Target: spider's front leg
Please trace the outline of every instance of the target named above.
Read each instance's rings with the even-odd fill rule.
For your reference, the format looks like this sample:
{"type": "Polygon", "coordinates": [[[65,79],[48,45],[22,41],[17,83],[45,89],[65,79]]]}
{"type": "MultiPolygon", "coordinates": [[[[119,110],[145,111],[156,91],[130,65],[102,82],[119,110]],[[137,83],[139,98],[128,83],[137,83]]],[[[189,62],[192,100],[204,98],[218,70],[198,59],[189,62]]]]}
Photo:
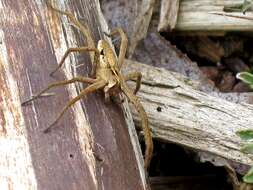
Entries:
{"type": "Polygon", "coordinates": [[[55,120],[44,132],[46,133],[50,131],[50,130],[57,122],[63,115],[67,110],[70,107],[79,100],[88,94],[101,88],[105,86],[106,84],[106,82],[101,80],[93,79],[85,77],[75,77],[74,79],[56,82],[49,84],[48,87],[39,92],[38,94],[30,99],[23,102],[22,105],[23,106],[27,105],[30,102],[38,98],[44,93],[50,89],[52,88],[61,86],[69,84],[76,82],[89,83],[90,85],[81,91],[79,95],[68,102],[66,106],[65,106],[63,110],[55,120]]]}
{"type": "Polygon", "coordinates": [[[126,35],[121,27],[120,27],[113,29],[110,34],[108,34],[106,35],[112,36],[118,34],[120,35],[121,41],[120,50],[118,58],[118,65],[119,69],[121,68],[124,62],[127,49],[128,44],[128,40],[126,35]]]}
{"type": "Polygon", "coordinates": [[[100,89],[104,87],[107,83],[107,82],[103,80],[100,80],[90,85],[81,91],[79,95],[69,101],[58,116],[57,117],[53,123],[45,130],[44,129],[44,133],[49,133],[52,128],[59,120],[64,114],[68,109],[69,108],[73,105],[78,101],[83,98],[88,94],[100,89]]]}
{"type": "Polygon", "coordinates": [[[91,75],[93,76],[95,72],[95,68],[96,68],[99,57],[99,52],[96,48],[86,47],[78,47],[74,48],[69,48],[65,53],[63,57],[58,65],[55,70],[50,73],[50,77],[51,76],[64,64],[65,60],[67,57],[71,52],[81,52],[94,51],[95,53],[94,63],[92,65],[92,73],[91,75]]]}
{"type": "MultiPolygon", "coordinates": [[[[81,47],[73,48],[69,48],[64,55],[58,66],[54,71],[50,73],[51,76],[62,66],[65,60],[69,53],[74,52],[80,52],[93,51],[95,52],[94,59],[92,65],[92,71],[91,76],[94,76],[95,74],[95,70],[98,63],[99,57],[99,52],[96,48],[95,43],[89,30],[86,26],[82,25],[82,23],[76,19],[74,15],[68,12],[60,10],[52,6],[50,1],[46,1],[47,6],[52,10],[63,15],[66,15],[78,30],[80,30],[83,35],[85,36],[87,42],[87,46],[89,47],[81,47]]],[[[91,57],[92,57],[93,60],[93,54],[91,57]]]]}
{"type": "Polygon", "coordinates": [[[82,34],[86,37],[88,46],[95,48],[95,43],[92,37],[91,33],[87,27],[83,25],[82,24],[81,22],[76,19],[74,15],[68,12],[60,10],[52,6],[51,2],[50,1],[46,1],[47,6],[54,11],[59,13],[63,15],[66,15],[75,26],[80,30],[82,34]]]}
{"type": "Polygon", "coordinates": [[[91,84],[96,82],[96,79],[94,79],[86,77],[76,77],[69,80],[65,80],[63,81],[54,82],[48,85],[45,89],[41,90],[38,94],[27,100],[21,103],[23,104],[20,105],[24,106],[28,104],[30,102],[40,97],[41,97],[41,95],[52,88],[63,86],[69,84],[76,82],[88,83],[91,84]]]}

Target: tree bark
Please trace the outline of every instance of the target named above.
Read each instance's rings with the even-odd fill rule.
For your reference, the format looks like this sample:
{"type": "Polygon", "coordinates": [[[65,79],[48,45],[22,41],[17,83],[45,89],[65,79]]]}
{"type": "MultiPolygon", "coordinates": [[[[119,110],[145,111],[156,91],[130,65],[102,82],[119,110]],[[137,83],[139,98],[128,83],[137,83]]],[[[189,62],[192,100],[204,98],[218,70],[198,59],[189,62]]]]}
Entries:
{"type": "MultiPolygon", "coordinates": [[[[127,105],[123,106],[124,112],[120,106],[113,104],[106,105],[103,98],[103,94],[98,92],[87,96],[84,100],[75,104],[60,120],[55,128],[48,135],[42,132],[55,118],[62,109],[66,102],[78,94],[79,88],[77,84],[52,90],[54,95],[38,99],[27,106],[21,108],[21,102],[35,94],[51,82],[71,78],[75,75],[86,75],[90,72],[91,67],[88,55],[80,54],[71,55],[66,61],[64,68],[57,73],[55,78],[49,77],[49,73],[55,68],[68,47],[76,47],[86,43],[78,30],[72,28],[66,17],[53,12],[46,7],[45,3],[39,0],[0,0],[1,17],[0,44],[0,175],[0,189],[46,189],[51,190],[72,189],[149,189],[146,183],[143,169],[143,163],[137,138],[127,105]]],[[[75,14],[77,18],[88,25],[92,32],[93,36],[96,42],[103,36],[103,31],[107,32],[107,27],[100,10],[99,1],[79,0],[74,0],[65,2],[55,1],[54,5],[62,10],[67,10],[75,14]]]]}

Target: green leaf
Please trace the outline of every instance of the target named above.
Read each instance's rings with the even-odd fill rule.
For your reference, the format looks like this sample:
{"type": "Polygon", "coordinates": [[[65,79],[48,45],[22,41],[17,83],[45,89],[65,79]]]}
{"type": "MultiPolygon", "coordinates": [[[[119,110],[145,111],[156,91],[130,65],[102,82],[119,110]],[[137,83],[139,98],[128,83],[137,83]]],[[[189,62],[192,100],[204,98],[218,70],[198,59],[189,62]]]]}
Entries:
{"type": "Polygon", "coordinates": [[[236,134],[243,140],[249,140],[253,139],[253,130],[240,130],[242,131],[237,131],[236,134]]]}
{"type": "Polygon", "coordinates": [[[252,74],[248,72],[241,72],[242,73],[238,73],[236,76],[236,78],[241,80],[247,84],[252,85],[253,85],[253,74],[252,74]]]}
{"type": "Polygon", "coordinates": [[[241,150],[242,152],[246,153],[253,154],[253,144],[246,144],[248,145],[244,145],[241,150]]]}
{"type": "Polygon", "coordinates": [[[253,183],[253,165],[244,177],[243,176],[243,181],[247,183],[253,183]]]}

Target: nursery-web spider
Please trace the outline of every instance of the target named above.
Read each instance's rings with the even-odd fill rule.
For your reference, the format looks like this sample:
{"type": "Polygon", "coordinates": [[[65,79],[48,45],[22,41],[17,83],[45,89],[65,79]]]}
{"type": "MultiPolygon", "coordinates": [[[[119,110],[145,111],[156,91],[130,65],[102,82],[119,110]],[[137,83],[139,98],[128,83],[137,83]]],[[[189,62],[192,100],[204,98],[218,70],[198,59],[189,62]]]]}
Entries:
{"type": "Polygon", "coordinates": [[[83,47],[69,48],[64,55],[58,66],[50,75],[52,76],[63,64],[67,56],[72,52],[94,52],[94,61],[92,70],[94,74],[91,75],[95,78],[91,78],[82,76],[75,77],[70,80],[59,81],[49,84],[48,87],[41,91],[30,99],[22,103],[22,106],[36,99],[40,96],[47,91],[52,88],[69,84],[76,82],[87,83],[89,84],[85,89],[81,90],[80,94],[74,98],[70,100],[60,113],[53,123],[43,132],[47,133],[54,126],[67,110],[70,107],[79,100],[84,97],[89,93],[102,89],[105,95],[105,100],[108,101],[111,97],[116,95],[122,92],[127,96],[130,101],[135,107],[140,115],[144,136],[146,148],[145,153],[145,164],[144,162],[145,169],[148,169],[152,157],[153,149],[153,143],[151,134],[150,129],[148,125],[148,120],[147,115],[142,105],[136,95],[135,95],[139,89],[141,84],[141,73],[137,72],[130,73],[124,77],[120,71],[121,67],[124,62],[128,40],[125,34],[121,28],[116,28],[108,35],[112,36],[116,34],[120,35],[121,41],[120,50],[119,55],[117,59],[112,49],[107,41],[103,40],[99,40],[97,47],[97,49],[88,29],[84,26],[70,13],[56,9],[52,5],[48,3],[48,7],[54,11],[67,16],[70,20],[82,33],[87,39],[88,44],[92,47],[83,47]],[[136,78],[137,82],[136,87],[134,93],[130,90],[125,81],[136,78]]]}

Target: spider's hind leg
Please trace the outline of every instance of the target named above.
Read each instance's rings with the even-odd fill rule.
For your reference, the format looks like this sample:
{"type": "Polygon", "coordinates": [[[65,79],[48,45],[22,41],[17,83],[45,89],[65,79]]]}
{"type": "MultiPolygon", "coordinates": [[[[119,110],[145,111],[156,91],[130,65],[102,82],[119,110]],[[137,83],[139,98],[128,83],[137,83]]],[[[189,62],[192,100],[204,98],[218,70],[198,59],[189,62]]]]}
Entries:
{"type": "Polygon", "coordinates": [[[141,85],[141,81],[142,75],[140,72],[133,72],[128,74],[124,77],[125,82],[126,81],[134,79],[136,79],[136,87],[134,93],[135,95],[139,90],[141,85]]]}
{"type": "Polygon", "coordinates": [[[94,63],[92,69],[92,75],[95,73],[93,73],[94,71],[98,60],[99,52],[96,48],[86,47],[77,47],[75,48],[71,48],[67,49],[67,50],[64,55],[60,62],[54,71],[51,72],[50,75],[51,76],[64,64],[65,60],[70,53],[73,52],[79,52],[94,51],[95,53],[94,63]]]}

